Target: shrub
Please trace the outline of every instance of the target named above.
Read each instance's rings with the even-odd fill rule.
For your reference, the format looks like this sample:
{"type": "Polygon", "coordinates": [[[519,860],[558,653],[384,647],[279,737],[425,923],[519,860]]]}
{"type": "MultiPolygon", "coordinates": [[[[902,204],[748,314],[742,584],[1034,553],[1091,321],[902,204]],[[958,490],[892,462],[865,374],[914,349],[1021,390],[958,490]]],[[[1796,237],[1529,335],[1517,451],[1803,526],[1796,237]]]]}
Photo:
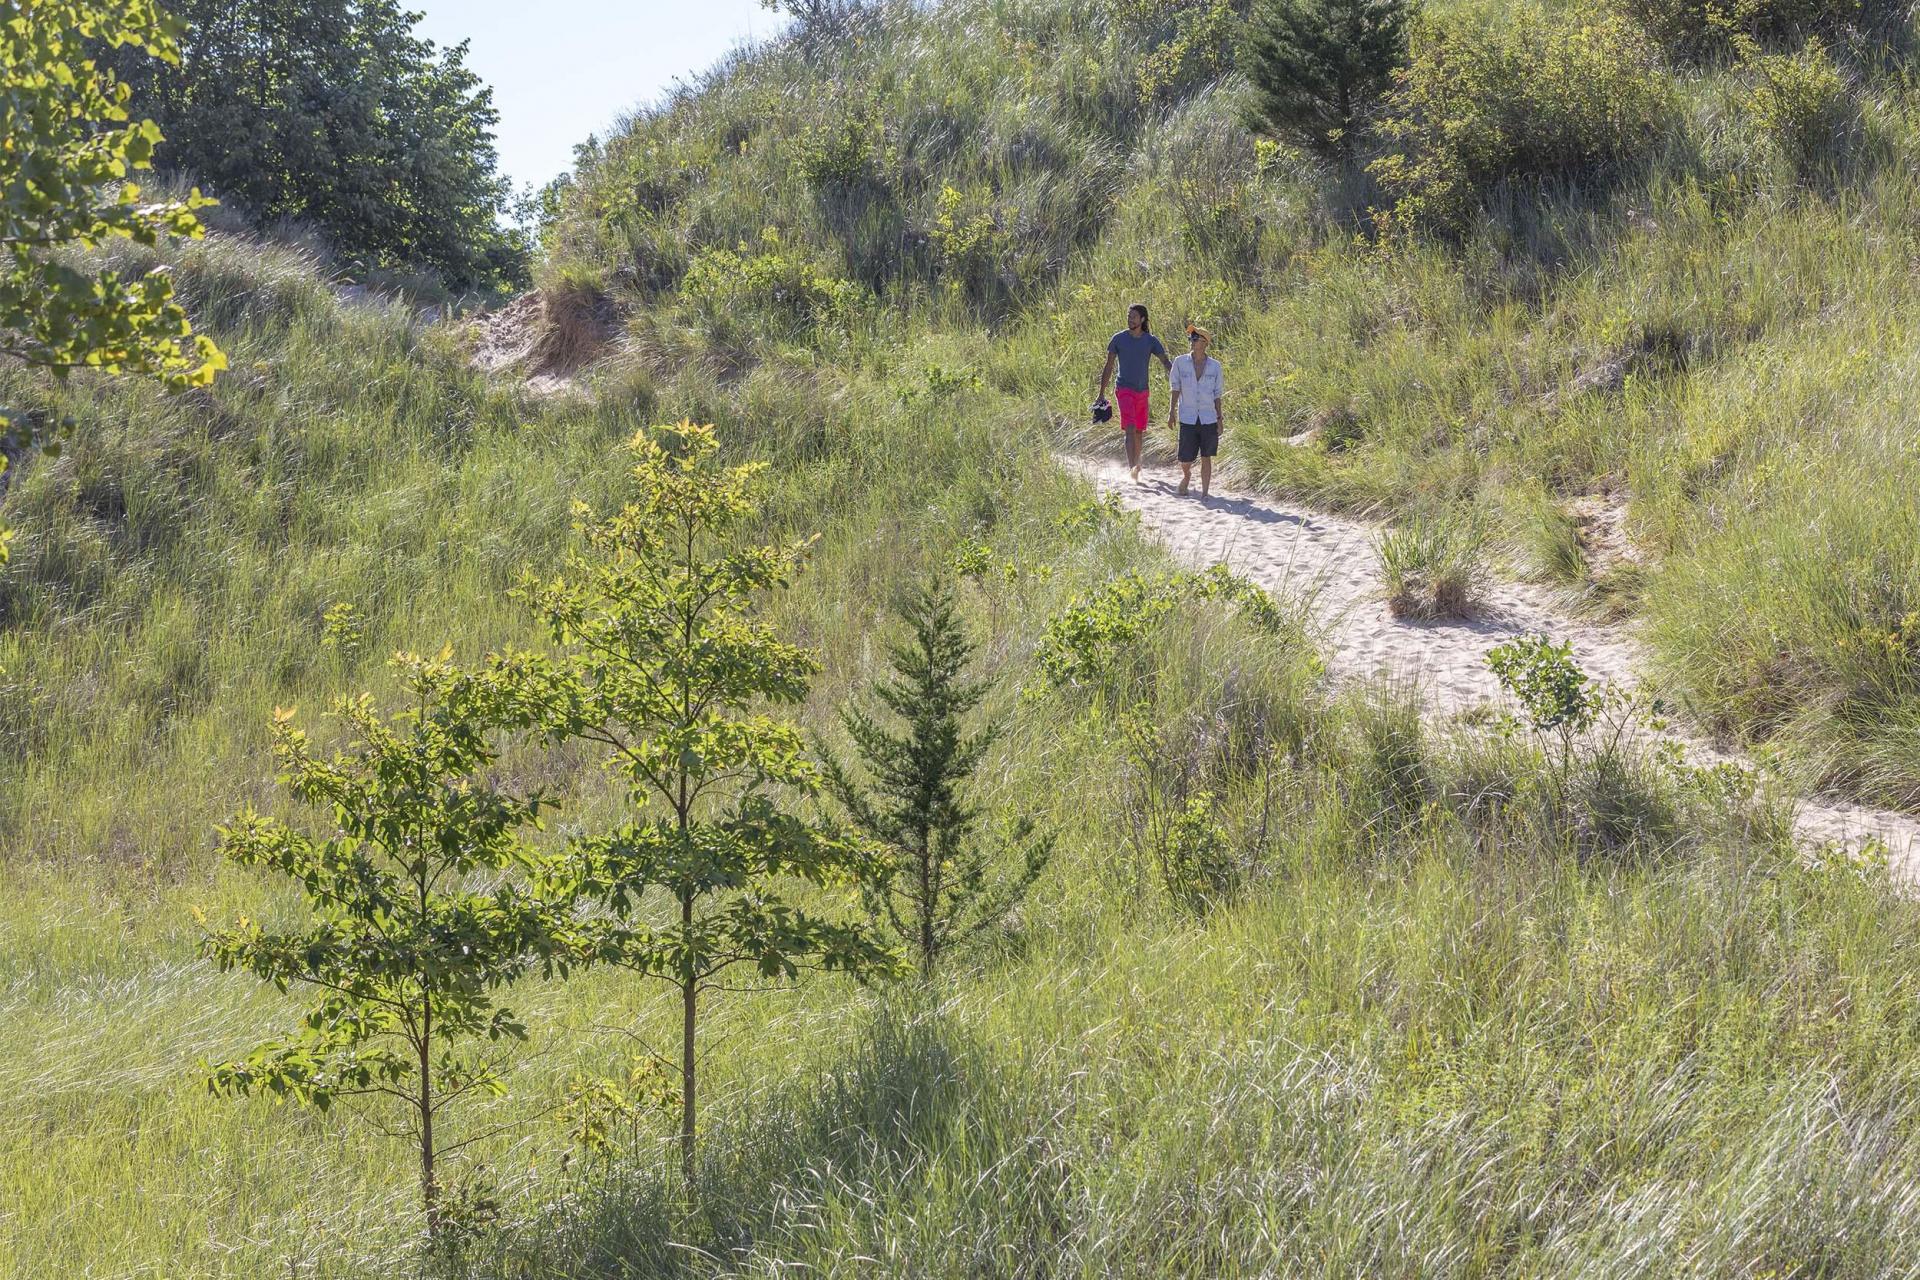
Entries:
{"type": "Polygon", "coordinates": [[[1145,653],[1144,641],[1163,619],[1183,603],[1225,600],[1262,631],[1310,648],[1310,610],[1306,601],[1280,598],[1218,564],[1203,572],[1144,576],[1134,571],[1111,580],[1048,622],[1036,656],[1046,684],[1056,687],[1107,682],[1118,676],[1150,676],[1152,672],[1122,671],[1125,661],[1138,661],[1145,653]]]}
{"type": "Polygon", "coordinates": [[[1752,121],[1798,175],[1804,177],[1824,158],[1834,153],[1855,115],[1845,78],[1821,41],[1812,38],[1793,54],[1755,54],[1745,65],[1751,79],[1742,101],[1752,121]]]}
{"type": "Polygon", "coordinates": [[[1243,24],[1232,0],[1121,0],[1118,7],[1136,22],[1161,26],[1165,37],[1152,43],[1136,64],[1135,82],[1141,96],[1148,101],[1162,103],[1177,101],[1203,84],[1228,72],[1233,64],[1233,47],[1243,24]]]}
{"type": "Polygon", "coordinates": [[[989,199],[968,196],[949,184],[937,196],[928,236],[936,255],[940,273],[951,286],[977,298],[988,295],[998,283],[1009,240],[989,199]]]}
{"type": "Polygon", "coordinates": [[[1380,219],[1382,230],[1460,232],[1490,189],[1507,181],[1603,180],[1640,153],[1672,115],[1672,83],[1655,66],[1653,47],[1635,25],[1614,14],[1577,26],[1549,15],[1536,3],[1521,3],[1496,22],[1483,13],[1424,17],[1414,24],[1409,65],[1397,75],[1381,130],[1394,149],[1369,167],[1394,204],[1380,219]]]}
{"type": "Polygon", "coordinates": [[[1466,616],[1476,605],[1485,582],[1483,555],[1485,528],[1477,517],[1448,518],[1422,515],[1381,535],[1376,545],[1387,581],[1389,608],[1396,617],[1428,620],[1466,616]]]}
{"type": "Polygon", "coordinates": [[[1405,63],[1410,0],[1260,0],[1250,21],[1241,61],[1256,95],[1248,116],[1255,127],[1314,151],[1351,160],[1359,126],[1391,85],[1393,71],[1405,63]]]}
{"type": "Polygon", "coordinates": [[[1878,25],[1895,13],[1894,6],[1861,0],[1730,0],[1613,0],[1613,8],[1642,30],[1673,61],[1692,64],[1730,55],[1744,39],[1771,46],[1816,32],[1834,33],[1863,24],[1878,25]]]}
{"type": "Polygon", "coordinates": [[[815,191],[855,188],[864,184],[881,185],[893,159],[877,103],[870,97],[840,110],[837,118],[812,125],[803,134],[795,151],[800,174],[815,191]]]}
{"type": "Polygon", "coordinates": [[[826,323],[846,323],[864,302],[865,293],[858,284],[826,274],[808,255],[783,243],[776,229],[767,228],[759,253],[742,244],[735,251],[722,248],[704,250],[692,259],[682,283],[682,296],[714,337],[724,339],[755,327],[773,337],[795,339],[826,323]]]}

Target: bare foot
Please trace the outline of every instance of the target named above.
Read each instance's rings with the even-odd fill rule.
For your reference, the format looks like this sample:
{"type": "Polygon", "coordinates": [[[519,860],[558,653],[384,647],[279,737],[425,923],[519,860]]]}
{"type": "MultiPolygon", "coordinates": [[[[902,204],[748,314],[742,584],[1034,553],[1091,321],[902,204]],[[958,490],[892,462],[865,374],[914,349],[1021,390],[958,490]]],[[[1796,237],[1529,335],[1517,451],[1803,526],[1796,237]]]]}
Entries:
{"type": "Polygon", "coordinates": [[[1131,469],[1131,475],[1132,479],[1137,485],[1141,480],[1141,467],[1135,464],[1131,469]]]}
{"type": "Polygon", "coordinates": [[[1177,496],[1184,496],[1188,493],[1189,485],[1189,481],[1183,478],[1177,490],[1177,496]]]}

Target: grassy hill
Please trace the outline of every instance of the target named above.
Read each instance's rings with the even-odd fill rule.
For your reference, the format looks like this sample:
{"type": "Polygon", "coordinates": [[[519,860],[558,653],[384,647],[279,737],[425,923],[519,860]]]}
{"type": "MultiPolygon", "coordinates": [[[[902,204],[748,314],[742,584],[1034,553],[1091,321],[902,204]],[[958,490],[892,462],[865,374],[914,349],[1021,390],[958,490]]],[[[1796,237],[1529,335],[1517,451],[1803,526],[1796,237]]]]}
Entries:
{"type": "MultiPolygon", "coordinates": [[[[1906,425],[1912,131],[1906,73],[1838,42],[1848,114],[1811,170],[1751,110],[1753,71],[1658,63],[1659,125],[1622,161],[1493,182],[1470,229],[1381,247],[1364,216],[1393,192],[1250,136],[1239,124],[1231,6],[1146,0],[967,0],[881,10],[744,53],[599,145],[567,194],[540,277],[550,317],[618,313],[621,342],[576,395],[540,396],[470,368],[471,331],[333,291],[322,265],[292,249],[218,237],[172,261],[181,292],[233,359],[212,392],[178,399],[95,381],[58,391],[3,371],[8,399],[78,424],[62,454],[27,461],[5,503],[20,540],[0,587],[1,1080],[14,1122],[0,1143],[0,1274],[375,1275],[413,1267],[410,1170],[363,1123],[207,1096],[200,1066],[286,1024],[296,1006],[198,961],[193,913],[283,918],[292,899],[212,855],[212,826],[245,801],[277,806],[264,734],[272,709],[390,685],[385,653],[536,642],[508,587],[568,544],[570,503],[616,492],[615,445],[636,428],[685,416],[719,423],[730,451],[773,463],[761,530],[823,538],[773,620],[826,664],[805,715],[819,728],[878,665],[889,597],[929,570],[985,556],[962,601],[1009,730],[988,761],[984,798],[1057,827],[1061,850],[1020,918],[925,990],[824,980],[719,1004],[700,1208],[684,1207],[650,1128],[608,1160],[575,1156],[551,1107],[575,1072],[622,1070],[628,1047],[608,1026],[659,1030],[674,1016],[639,984],[601,973],[522,994],[537,1052],[474,1124],[525,1122],[468,1152],[459,1176],[498,1212],[451,1271],[475,1275],[847,1274],[1882,1275],[1915,1270],[1916,916],[1869,865],[1794,856],[1778,805],[1719,778],[1613,754],[1560,778],[1529,740],[1428,726],[1391,690],[1327,691],[1308,631],[1201,600],[1121,636],[1118,661],[1062,689],[1038,678],[1050,622],[1126,573],[1164,574],[1165,555],[1056,468],[1124,303],[1212,325],[1232,381],[1230,449],[1253,480],[1328,506],[1489,528],[1484,555],[1644,622],[1674,691],[1730,732],[1774,744],[1806,777],[1909,806],[1915,801],[1916,464],[1906,425]],[[1623,498],[1642,563],[1605,569],[1579,542],[1573,502],[1623,498]]],[[[507,767],[559,789],[568,822],[611,810],[597,768],[521,746],[507,767]]],[[[1518,9],[1438,18],[1526,36],[1576,18],[1518,9]]]]}

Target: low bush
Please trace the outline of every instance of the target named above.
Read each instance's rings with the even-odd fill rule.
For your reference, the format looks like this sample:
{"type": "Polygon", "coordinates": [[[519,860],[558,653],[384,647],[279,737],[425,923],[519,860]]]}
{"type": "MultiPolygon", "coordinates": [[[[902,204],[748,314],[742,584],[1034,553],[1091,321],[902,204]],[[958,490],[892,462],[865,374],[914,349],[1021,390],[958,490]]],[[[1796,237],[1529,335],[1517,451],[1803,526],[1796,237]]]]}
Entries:
{"type": "Polygon", "coordinates": [[[1755,126],[1799,177],[1808,177],[1822,161],[1835,155],[1857,116],[1846,79],[1825,46],[1817,39],[1811,39],[1791,54],[1755,54],[1745,65],[1749,80],[1742,102],[1755,126]]]}
{"type": "Polygon", "coordinates": [[[1615,14],[1578,24],[1524,2],[1495,15],[1480,10],[1424,16],[1413,25],[1409,65],[1397,75],[1381,130],[1391,150],[1369,167],[1394,204],[1379,216],[1383,230],[1461,233],[1491,189],[1506,182],[1556,180],[1584,183],[1606,180],[1643,154],[1673,115],[1673,83],[1656,66],[1654,46],[1637,26],[1615,14]]]}
{"type": "Polygon", "coordinates": [[[715,340],[725,342],[756,332],[779,339],[794,340],[827,323],[847,323],[863,306],[867,294],[858,284],[828,274],[807,254],[784,244],[775,228],[764,231],[758,251],[742,243],[737,250],[721,248],[704,250],[692,259],[682,283],[682,298],[715,340]]]}
{"type": "Polygon", "coordinates": [[[1613,0],[1613,9],[1645,32],[1671,61],[1695,63],[1726,57],[1744,40],[1775,46],[1812,33],[1834,33],[1861,26],[1877,28],[1896,15],[1896,7],[1881,0],[1722,0],[1613,0]]]}

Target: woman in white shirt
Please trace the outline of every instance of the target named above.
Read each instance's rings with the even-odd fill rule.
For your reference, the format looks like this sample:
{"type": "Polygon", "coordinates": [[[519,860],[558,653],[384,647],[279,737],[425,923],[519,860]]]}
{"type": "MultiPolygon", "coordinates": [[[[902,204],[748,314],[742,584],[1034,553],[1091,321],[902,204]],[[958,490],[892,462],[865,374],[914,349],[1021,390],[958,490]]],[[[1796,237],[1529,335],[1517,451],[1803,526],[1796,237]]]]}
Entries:
{"type": "Polygon", "coordinates": [[[1178,432],[1178,457],[1183,471],[1178,493],[1184,496],[1189,490],[1193,462],[1197,456],[1201,467],[1201,488],[1203,499],[1209,495],[1212,461],[1218,449],[1222,425],[1223,380],[1219,362],[1209,358],[1210,335],[1203,329],[1189,324],[1190,353],[1174,359],[1170,377],[1172,396],[1170,423],[1178,432]]]}

